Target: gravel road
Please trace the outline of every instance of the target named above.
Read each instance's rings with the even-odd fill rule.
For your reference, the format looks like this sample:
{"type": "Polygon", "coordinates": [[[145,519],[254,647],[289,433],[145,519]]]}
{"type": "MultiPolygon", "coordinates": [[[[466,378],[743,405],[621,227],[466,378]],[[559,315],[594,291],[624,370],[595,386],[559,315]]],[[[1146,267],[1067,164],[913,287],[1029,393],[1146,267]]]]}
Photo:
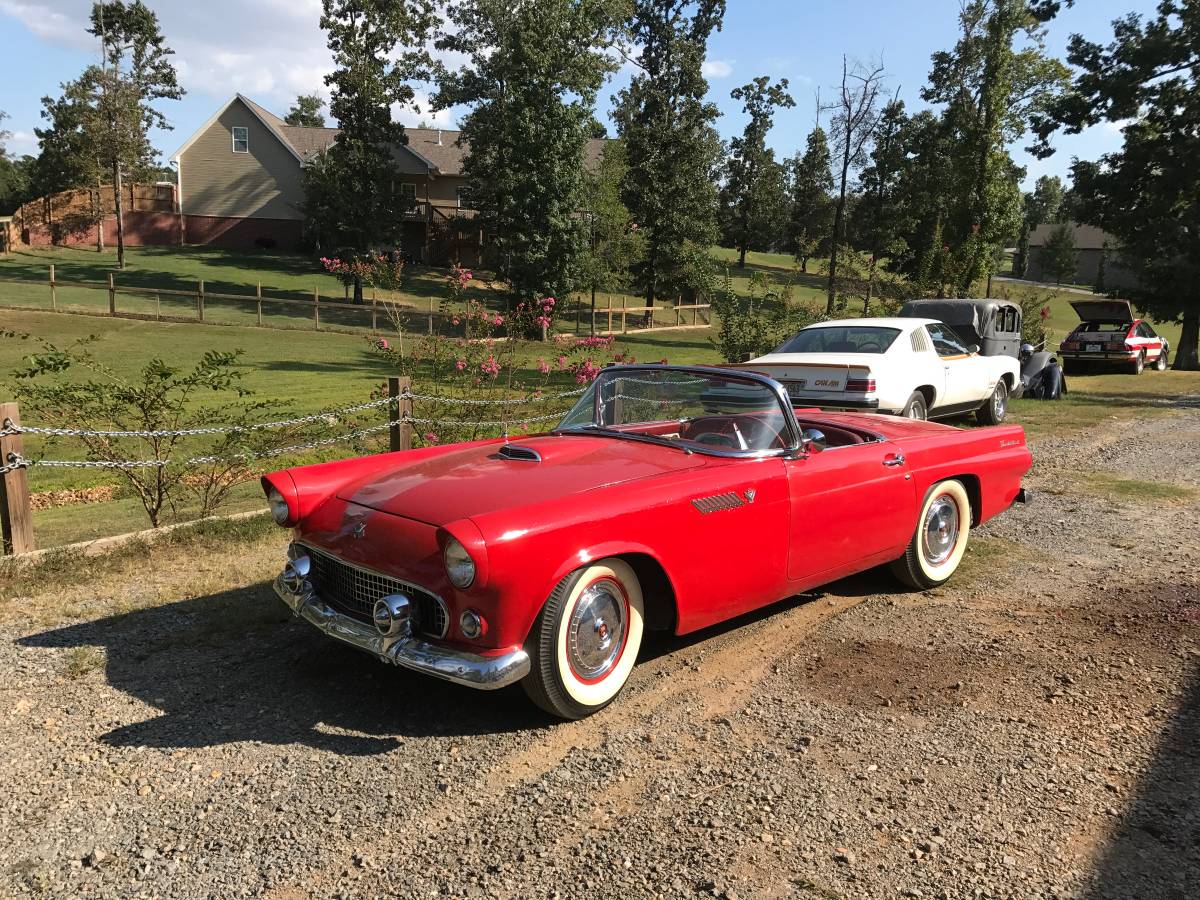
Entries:
{"type": "Polygon", "coordinates": [[[207,556],[172,547],[84,585],[17,588],[31,608],[64,607],[38,621],[10,614],[0,632],[0,895],[66,897],[665,897],[1194,898],[1200,876],[1200,409],[1178,409],[1035,445],[1034,506],[1013,511],[978,532],[969,560],[950,586],[924,595],[901,592],[885,573],[871,572],[699,635],[651,641],[623,698],[591,720],[556,725],[534,711],[517,688],[486,696],[381,666],[287,617],[264,581],[279,564],[278,537],[207,556]],[[1175,489],[1119,499],[1143,478],[1168,482],[1175,489]]]}

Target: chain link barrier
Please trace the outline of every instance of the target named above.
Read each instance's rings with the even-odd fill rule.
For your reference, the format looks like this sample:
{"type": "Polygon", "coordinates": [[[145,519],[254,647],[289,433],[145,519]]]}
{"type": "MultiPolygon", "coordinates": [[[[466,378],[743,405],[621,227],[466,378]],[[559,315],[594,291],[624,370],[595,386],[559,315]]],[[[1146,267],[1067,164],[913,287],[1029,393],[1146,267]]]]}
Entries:
{"type": "MultiPolygon", "coordinates": [[[[242,426],[220,426],[167,430],[103,430],[18,426],[6,417],[0,428],[0,436],[27,434],[63,437],[156,438],[234,434],[309,424],[338,419],[349,414],[393,405],[402,400],[420,400],[469,407],[494,405],[507,406],[530,404],[581,396],[587,387],[576,390],[525,398],[491,400],[441,397],[404,391],[400,395],[295,418],[242,426]]],[[[442,419],[421,418],[405,415],[397,420],[357,429],[342,435],[276,448],[258,453],[241,453],[228,456],[199,456],[183,460],[184,465],[197,466],[235,459],[246,462],[335,445],[404,425],[450,425],[464,428],[503,427],[506,434],[509,426],[562,420],[566,412],[538,416],[513,416],[507,419],[458,422],[442,419]]],[[[32,459],[11,451],[0,469],[0,476],[19,469],[40,466],[55,468],[116,469],[135,468],[162,468],[172,464],[172,460],[66,460],[32,459]]]]}

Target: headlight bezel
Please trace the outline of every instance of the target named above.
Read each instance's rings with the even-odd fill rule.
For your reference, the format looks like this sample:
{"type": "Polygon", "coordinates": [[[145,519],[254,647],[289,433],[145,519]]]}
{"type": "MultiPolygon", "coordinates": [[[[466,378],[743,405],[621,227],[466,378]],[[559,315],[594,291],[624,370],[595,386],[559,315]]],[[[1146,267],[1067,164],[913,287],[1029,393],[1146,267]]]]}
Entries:
{"type": "Polygon", "coordinates": [[[475,582],[477,574],[477,565],[474,559],[464,545],[454,537],[448,535],[443,548],[443,564],[446,574],[452,585],[461,591],[468,588],[475,582]]]}

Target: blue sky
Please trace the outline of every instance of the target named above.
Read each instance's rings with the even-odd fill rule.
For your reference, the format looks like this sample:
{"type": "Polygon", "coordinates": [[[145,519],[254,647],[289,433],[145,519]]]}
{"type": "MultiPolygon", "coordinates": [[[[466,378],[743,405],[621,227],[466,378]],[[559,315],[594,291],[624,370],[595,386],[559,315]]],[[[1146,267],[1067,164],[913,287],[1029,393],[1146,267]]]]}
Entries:
{"type": "MultiPolygon", "coordinates": [[[[814,120],[817,89],[828,100],[840,76],[842,53],[857,59],[884,61],[890,91],[898,89],[911,110],[920,106],[919,91],[928,73],[930,55],[955,43],[958,0],[842,0],[730,0],[723,30],[711,40],[706,68],[710,82],[710,97],[724,112],[718,127],[725,138],[740,131],[744,121],[739,104],[729,98],[730,90],[761,74],[788,79],[797,107],[779,112],[770,140],[781,159],[802,146],[814,120]]],[[[296,93],[320,89],[330,65],[318,24],[320,0],[147,0],[158,13],[188,95],[181,101],[160,105],[176,130],[155,135],[155,142],[166,158],[234,92],[242,92],[282,115],[296,93]]],[[[9,114],[10,152],[36,153],[33,128],[39,124],[40,100],[95,58],[94,43],[85,32],[89,0],[0,0],[0,44],[5,50],[7,76],[0,83],[0,109],[9,114]]],[[[1072,31],[1107,43],[1113,19],[1130,12],[1152,13],[1154,0],[1079,0],[1075,8],[1064,10],[1049,28],[1048,47],[1061,55],[1072,31]]],[[[1033,160],[1017,146],[1013,155],[1028,168],[1027,187],[1040,174],[1066,175],[1072,156],[1091,159],[1121,146],[1119,130],[1104,124],[1078,136],[1057,138],[1058,154],[1046,161],[1033,160]]],[[[601,114],[607,111],[610,97],[628,77],[628,66],[601,92],[601,114]]],[[[438,114],[437,123],[452,128],[455,110],[438,114]]],[[[420,116],[405,111],[401,119],[414,125],[420,116]]]]}

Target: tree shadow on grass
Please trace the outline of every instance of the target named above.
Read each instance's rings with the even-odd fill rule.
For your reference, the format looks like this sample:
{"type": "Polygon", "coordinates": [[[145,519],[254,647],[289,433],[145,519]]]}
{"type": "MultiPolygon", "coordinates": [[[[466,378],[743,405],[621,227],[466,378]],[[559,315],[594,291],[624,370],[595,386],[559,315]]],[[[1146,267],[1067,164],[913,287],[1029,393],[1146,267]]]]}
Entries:
{"type": "Polygon", "coordinates": [[[1200,671],[1195,671],[1178,713],[1163,735],[1154,758],[1108,844],[1100,854],[1086,896],[1090,900],[1120,900],[1137,897],[1190,900],[1200,894],[1200,671]]]}

